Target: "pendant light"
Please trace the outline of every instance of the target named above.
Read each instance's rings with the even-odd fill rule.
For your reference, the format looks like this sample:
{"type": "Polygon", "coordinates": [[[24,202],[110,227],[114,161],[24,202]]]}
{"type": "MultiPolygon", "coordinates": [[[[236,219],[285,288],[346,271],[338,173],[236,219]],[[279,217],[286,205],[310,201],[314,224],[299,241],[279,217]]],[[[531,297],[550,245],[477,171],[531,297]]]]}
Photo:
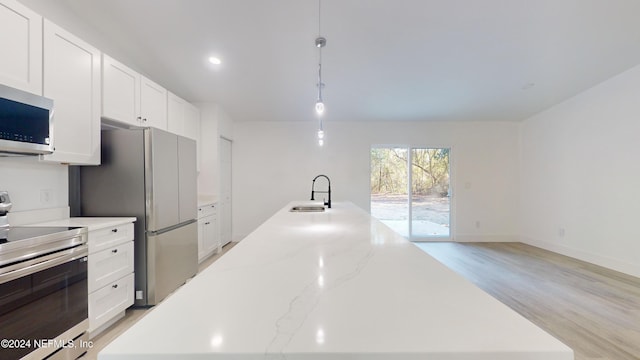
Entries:
{"type": "Polygon", "coordinates": [[[317,100],[315,106],[316,113],[320,116],[324,113],[325,107],[322,96],[322,91],[324,84],[322,81],[322,49],[326,44],[326,38],[320,36],[315,39],[315,44],[318,49],[319,54],[318,73],[318,81],[317,85],[318,93],[317,100]]]}
{"type": "Polygon", "coordinates": [[[319,146],[323,146],[324,142],[324,133],[322,121],[322,115],[324,114],[325,108],[322,95],[322,91],[324,87],[324,83],[322,81],[322,49],[326,44],[326,39],[321,34],[321,0],[318,0],[318,36],[315,40],[315,45],[318,50],[318,78],[317,87],[318,93],[316,102],[315,107],[315,111],[319,118],[319,129],[317,133],[318,141],[319,146]]]}

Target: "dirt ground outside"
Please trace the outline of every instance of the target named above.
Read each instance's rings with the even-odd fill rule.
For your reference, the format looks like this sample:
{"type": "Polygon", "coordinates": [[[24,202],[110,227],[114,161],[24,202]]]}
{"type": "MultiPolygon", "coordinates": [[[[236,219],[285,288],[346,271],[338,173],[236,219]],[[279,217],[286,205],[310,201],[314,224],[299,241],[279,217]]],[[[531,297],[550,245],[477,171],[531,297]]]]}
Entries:
{"type": "MultiPolygon", "coordinates": [[[[420,236],[448,236],[450,223],[450,198],[435,195],[425,196],[420,196],[414,195],[412,198],[413,207],[412,212],[413,221],[412,222],[413,234],[420,236]]],[[[378,219],[389,226],[397,232],[404,236],[408,236],[408,206],[407,195],[371,194],[371,214],[378,219]]]]}

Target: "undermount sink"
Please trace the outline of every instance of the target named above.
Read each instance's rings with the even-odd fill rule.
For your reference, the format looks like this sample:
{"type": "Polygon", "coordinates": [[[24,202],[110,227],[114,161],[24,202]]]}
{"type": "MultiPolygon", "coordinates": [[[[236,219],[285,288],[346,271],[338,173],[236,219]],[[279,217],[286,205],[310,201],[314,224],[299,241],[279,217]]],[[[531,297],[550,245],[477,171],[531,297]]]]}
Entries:
{"type": "Polygon", "coordinates": [[[325,211],[325,207],[323,206],[295,206],[290,209],[290,212],[321,212],[325,211]]]}

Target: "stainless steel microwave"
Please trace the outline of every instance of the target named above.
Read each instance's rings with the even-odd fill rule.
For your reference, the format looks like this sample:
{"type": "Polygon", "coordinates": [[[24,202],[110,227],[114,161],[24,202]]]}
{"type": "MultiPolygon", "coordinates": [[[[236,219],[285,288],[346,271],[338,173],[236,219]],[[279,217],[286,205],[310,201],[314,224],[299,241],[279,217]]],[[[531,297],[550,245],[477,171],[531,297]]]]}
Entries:
{"type": "Polygon", "coordinates": [[[0,153],[6,154],[50,154],[54,150],[52,137],[53,129],[53,100],[30,93],[9,87],[0,84],[0,153]]]}

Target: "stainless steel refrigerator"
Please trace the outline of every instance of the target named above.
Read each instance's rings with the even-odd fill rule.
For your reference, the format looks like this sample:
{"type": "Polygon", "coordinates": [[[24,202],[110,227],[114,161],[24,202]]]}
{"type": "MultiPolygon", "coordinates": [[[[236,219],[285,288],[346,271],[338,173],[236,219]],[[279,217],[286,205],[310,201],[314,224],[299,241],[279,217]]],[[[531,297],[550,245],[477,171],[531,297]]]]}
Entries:
{"type": "Polygon", "coordinates": [[[141,306],[155,305],[197,272],[198,265],[196,163],[196,144],[194,140],[154,128],[138,129],[114,129],[102,130],[102,161],[99,167],[88,166],[80,168],[80,199],[82,216],[136,216],[134,245],[135,251],[135,271],[136,305],[141,306]]]}

